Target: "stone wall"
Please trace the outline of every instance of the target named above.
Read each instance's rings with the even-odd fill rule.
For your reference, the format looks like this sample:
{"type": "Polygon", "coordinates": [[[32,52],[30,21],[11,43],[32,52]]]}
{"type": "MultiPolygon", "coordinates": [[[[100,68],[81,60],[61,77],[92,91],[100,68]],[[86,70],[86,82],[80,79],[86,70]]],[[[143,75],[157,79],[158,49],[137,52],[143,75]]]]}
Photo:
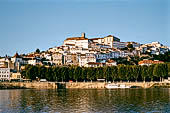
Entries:
{"type": "MultiPolygon", "coordinates": [[[[22,87],[20,88],[25,88],[42,89],[57,89],[57,87],[62,88],[60,89],[67,88],[73,88],[90,89],[104,89],[106,84],[108,83],[104,82],[62,82],[64,83],[60,82],[56,83],[57,82],[0,82],[0,85],[13,86],[22,87]]],[[[166,83],[154,82],[144,82],[146,83],[142,82],[118,82],[115,84],[124,84],[128,86],[138,86],[142,88],[150,88],[156,86],[170,86],[170,83],[166,83]]]]}
{"type": "Polygon", "coordinates": [[[66,88],[78,88],[91,89],[91,88],[94,89],[104,89],[105,87],[105,83],[103,82],[104,83],[100,82],[67,82],[66,84],[66,88]]]}
{"type": "Polygon", "coordinates": [[[55,82],[10,82],[12,83],[8,82],[1,82],[0,84],[5,85],[14,86],[26,88],[41,89],[56,89],[57,87],[55,82]]]}

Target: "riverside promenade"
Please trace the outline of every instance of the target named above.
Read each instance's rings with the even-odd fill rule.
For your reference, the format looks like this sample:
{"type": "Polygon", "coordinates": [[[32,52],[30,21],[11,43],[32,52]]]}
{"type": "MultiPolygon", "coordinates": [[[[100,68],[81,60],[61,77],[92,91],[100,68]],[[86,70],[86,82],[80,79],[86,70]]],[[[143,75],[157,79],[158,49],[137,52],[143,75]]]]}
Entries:
{"type": "MultiPolygon", "coordinates": [[[[37,89],[56,89],[71,88],[90,89],[105,89],[105,85],[109,84],[105,82],[0,82],[0,89],[2,89],[2,87],[6,87],[10,89],[10,87],[13,88],[17,87],[17,88],[21,87],[19,88],[37,89]]],[[[162,87],[170,87],[170,82],[115,82],[111,84],[124,84],[128,86],[138,87],[143,88],[162,87]]]]}

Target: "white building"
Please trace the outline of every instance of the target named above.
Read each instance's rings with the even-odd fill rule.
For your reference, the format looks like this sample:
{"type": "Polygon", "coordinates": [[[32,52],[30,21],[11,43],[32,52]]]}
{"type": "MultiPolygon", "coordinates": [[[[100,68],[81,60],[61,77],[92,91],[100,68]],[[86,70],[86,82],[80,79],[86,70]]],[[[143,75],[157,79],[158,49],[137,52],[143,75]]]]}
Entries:
{"type": "Polygon", "coordinates": [[[56,65],[62,65],[63,63],[63,55],[60,53],[56,53],[52,54],[52,62],[56,65]]]}
{"type": "Polygon", "coordinates": [[[28,59],[28,64],[33,65],[40,65],[41,63],[40,59],[36,58],[32,58],[28,59]]]}
{"type": "Polygon", "coordinates": [[[49,47],[48,52],[55,53],[53,52],[58,52],[60,48],[61,47],[52,47],[54,48],[50,48],[49,47]]]}
{"type": "Polygon", "coordinates": [[[9,62],[10,62],[9,58],[3,57],[4,58],[0,58],[0,67],[8,67],[9,66],[9,62]]]}
{"type": "Polygon", "coordinates": [[[105,53],[100,53],[96,54],[96,59],[99,60],[105,60],[105,61],[109,59],[114,58],[124,57],[124,54],[123,56],[121,51],[111,51],[113,52],[105,53]]]}
{"type": "Polygon", "coordinates": [[[144,44],[137,48],[136,49],[140,50],[142,54],[143,53],[150,52],[151,54],[160,55],[158,54],[163,54],[169,51],[169,48],[167,46],[163,46],[160,42],[151,42],[153,43],[145,44],[144,44]]]}
{"type": "Polygon", "coordinates": [[[92,62],[96,62],[96,56],[94,54],[88,53],[86,54],[80,54],[78,59],[79,63],[80,68],[81,67],[86,65],[87,63],[92,62]]]}
{"type": "Polygon", "coordinates": [[[51,61],[52,59],[52,55],[47,53],[47,54],[44,55],[44,56],[46,59],[51,61]]]}
{"type": "Polygon", "coordinates": [[[73,47],[71,46],[75,47],[84,48],[88,49],[88,43],[89,45],[88,41],[89,43],[88,38],[85,38],[85,33],[82,33],[82,37],[76,37],[68,38],[65,40],[64,41],[63,47],[64,46],[66,46],[73,47]]]}
{"type": "Polygon", "coordinates": [[[0,68],[0,81],[3,81],[10,80],[10,68],[0,68]]]}
{"type": "Polygon", "coordinates": [[[13,65],[14,68],[13,69],[17,71],[20,71],[20,66],[25,63],[23,60],[23,59],[17,52],[11,59],[11,61],[13,65]]]}
{"type": "Polygon", "coordinates": [[[127,42],[113,42],[113,46],[114,48],[118,48],[118,49],[127,47],[127,42]]]}
{"type": "Polygon", "coordinates": [[[114,47],[113,44],[115,42],[120,42],[120,39],[114,36],[110,35],[107,36],[103,38],[98,38],[88,39],[94,43],[106,45],[104,46],[109,47],[113,48],[114,47]]]}
{"type": "Polygon", "coordinates": [[[85,67],[96,67],[94,68],[98,67],[102,67],[106,65],[105,63],[101,63],[93,62],[88,62],[89,63],[85,64],[85,67]]]}
{"type": "Polygon", "coordinates": [[[89,53],[89,49],[79,48],[70,48],[68,51],[73,54],[79,53],[84,54],[89,53]]]}

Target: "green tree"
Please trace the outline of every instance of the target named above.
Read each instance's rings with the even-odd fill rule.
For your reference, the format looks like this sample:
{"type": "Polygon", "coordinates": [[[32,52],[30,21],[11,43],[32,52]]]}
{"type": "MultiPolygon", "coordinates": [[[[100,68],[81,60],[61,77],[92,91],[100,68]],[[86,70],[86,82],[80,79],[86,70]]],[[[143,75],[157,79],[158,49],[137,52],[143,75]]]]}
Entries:
{"type": "Polygon", "coordinates": [[[168,76],[170,76],[170,63],[167,64],[168,68],[168,76]]]}
{"type": "Polygon", "coordinates": [[[165,62],[164,64],[159,64],[162,66],[163,76],[162,74],[163,79],[166,77],[168,77],[168,66],[165,62]]]}
{"type": "Polygon", "coordinates": [[[107,66],[105,66],[104,69],[104,78],[106,79],[106,83],[107,81],[112,79],[111,74],[112,74],[111,70],[112,72],[111,67],[107,66]]]}
{"type": "Polygon", "coordinates": [[[63,83],[64,80],[65,82],[68,77],[68,68],[66,67],[60,67],[60,75],[63,83]]]}
{"type": "Polygon", "coordinates": [[[151,80],[152,82],[154,77],[153,70],[155,65],[151,65],[149,66],[148,67],[148,73],[149,77],[151,80]]]}
{"type": "Polygon", "coordinates": [[[135,49],[132,44],[128,44],[127,47],[129,50],[130,51],[132,52],[134,49],[135,51],[135,49]]]}
{"type": "Polygon", "coordinates": [[[133,48],[133,45],[132,44],[128,44],[127,47],[128,48],[133,48]]]}
{"type": "Polygon", "coordinates": [[[130,81],[133,75],[132,76],[133,70],[132,66],[129,65],[125,67],[126,71],[126,74],[125,75],[127,80],[130,81]]]}
{"type": "Polygon", "coordinates": [[[52,68],[53,72],[53,80],[58,81],[59,75],[59,69],[58,68],[60,67],[54,67],[52,68]]]}
{"type": "Polygon", "coordinates": [[[30,66],[31,65],[26,65],[24,70],[21,71],[21,74],[23,78],[26,78],[27,75],[26,74],[30,66]]]}
{"type": "Polygon", "coordinates": [[[86,80],[87,78],[87,68],[83,67],[82,72],[81,80],[82,78],[82,80],[86,80]]]}
{"type": "Polygon", "coordinates": [[[36,53],[40,53],[40,49],[38,47],[36,50],[36,53]]]}
{"type": "Polygon", "coordinates": [[[52,67],[51,67],[47,68],[46,80],[47,79],[49,81],[54,81],[53,75],[54,76],[55,75],[53,71],[52,67]]]}
{"type": "Polygon", "coordinates": [[[72,80],[73,80],[73,79],[75,68],[74,66],[71,66],[67,69],[70,69],[68,71],[69,75],[69,79],[72,80]]]}
{"type": "Polygon", "coordinates": [[[41,79],[46,79],[47,72],[47,68],[44,66],[40,66],[39,68],[39,72],[38,72],[41,79]]]}
{"type": "Polygon", "coordinates": [[[162,77],[164,77],[168,75],[168,68],[166,64],[156,64],[153,70],[153,74],[157,77],[160,77],[160,81],[162,81],[162,77]]]}
{"type": "Polygon", "coordinates": [[[36,78],[36,68],[37,67],[33,66],[30,65],[27,70],[26,73],[26,78],[33,80],[37,79],[36,78]]]}
{"type": "Polygon", "coordinates": [[[95,75],[95,70],[96,72],[95,68],[91,67],[89,68],[87,68],[87,79],[93,81],[91,80],[95,80],[96,76],[95,75]]]}
{"type": "Polygon", "coordinates": [[[132,75],[133,77],[136,81],[136,83],[141,73],[141,66],[135,65],[133,67],[132,65],[133,73],[132,75]]]}
{"type": "Polygon", "coordinates": [[[123,65],[119,65],[118,68],[118,75],[120,80],[125,80],[126,71],[126,67],[123,65]]]}
{"type": "Polygon", "coordinates": [[[117,78],[118,80],[118,70],[117,66],[112,66],[111,69],[111,77],[114,82],[117,78]]]}
{"type": "Polygon", "coordinates": [[[166,52],[165,54],[153,55],[152,54],[153,58],[151,59],[155,60],[158,60],[166,62],[170,62],[170,51],[166,52]]]}
{"type": "Polygon", "coordinates": [[[147,71],[148,67],[148,66],[145,65],[141,67],[141,73],[142,79],[145,83],[145,80],[148,75],[148,69],[147,71]]]}
{"type": "Polygon", "coordinates": [[[75,79],[77,83],[78,79],[80,79],[82,75],[82,68],[80,68],[79,66],[75,68],[73,77],[74,79],[74,81],[75,79]]]}
{"type": "Polygon", "coordinates": [[[104,70],[103,72],[104,68],[103,67],[100,67],[96,68],[96,78],[99,79],[103,79],[104,78],[103,74],[104,76],[104,70]]]}

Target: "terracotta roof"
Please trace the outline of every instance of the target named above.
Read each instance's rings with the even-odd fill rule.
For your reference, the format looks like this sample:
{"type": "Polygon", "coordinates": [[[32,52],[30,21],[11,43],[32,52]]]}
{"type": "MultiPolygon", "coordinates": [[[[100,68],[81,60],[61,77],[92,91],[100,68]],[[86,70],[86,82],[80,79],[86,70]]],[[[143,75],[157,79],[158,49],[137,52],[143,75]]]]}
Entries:
{"type": "Polygon", "coordinates": [[[65,39],[67,40],[88,40],[88,38],[80,37],[72,37],[70,38],[65,39]]]}
{"type": "Polygon", "coordinates": [[[6,66],[0,66],[0,68],[9,68],[6,66]]]}
{"type": "Polygon", "coordinates": [[[75,44],[68,44],[66,43],[65,45],[75,46],[75,44]]]}
{"type": "Polygon", "coordinates": [[[81,56],[86,56],[86,54],[81,54],[81,56]]]}
{"type": "Polygon", "coordinates": [[[108,60],[107,62],[110,63],[114,63],[116,61],[112,60],[108,60]]]}
{"type": "Polygon", "coordinates": [[[97,65],[106,64],[104,63],[92,62],[88,62],[87,64],[92,64],[97,65]]]}
{"type": "Polygon", "coordinates": [[[91,39],[88,40],[94,40],[103,39],[101,38],[93,38],[91,39]]]}
{"type": "Polygon", "coordinates": [[[17,53],[12,57],[15,58],[23,58],[17,54],[19,53],[17,53]]]}
{"type": "Polygon", "coordinates": [[[26,56],[28,57],[34,57],[34,55],[33,54],[29,54],[29,55],[26,56]]]}
{"type": "Polygon", "coordinates": [[[163,61],[159,61],[147,60],[141,60],[143,61],[139,61],[138,64],[156,64],[165,63],[163,61]]]}

